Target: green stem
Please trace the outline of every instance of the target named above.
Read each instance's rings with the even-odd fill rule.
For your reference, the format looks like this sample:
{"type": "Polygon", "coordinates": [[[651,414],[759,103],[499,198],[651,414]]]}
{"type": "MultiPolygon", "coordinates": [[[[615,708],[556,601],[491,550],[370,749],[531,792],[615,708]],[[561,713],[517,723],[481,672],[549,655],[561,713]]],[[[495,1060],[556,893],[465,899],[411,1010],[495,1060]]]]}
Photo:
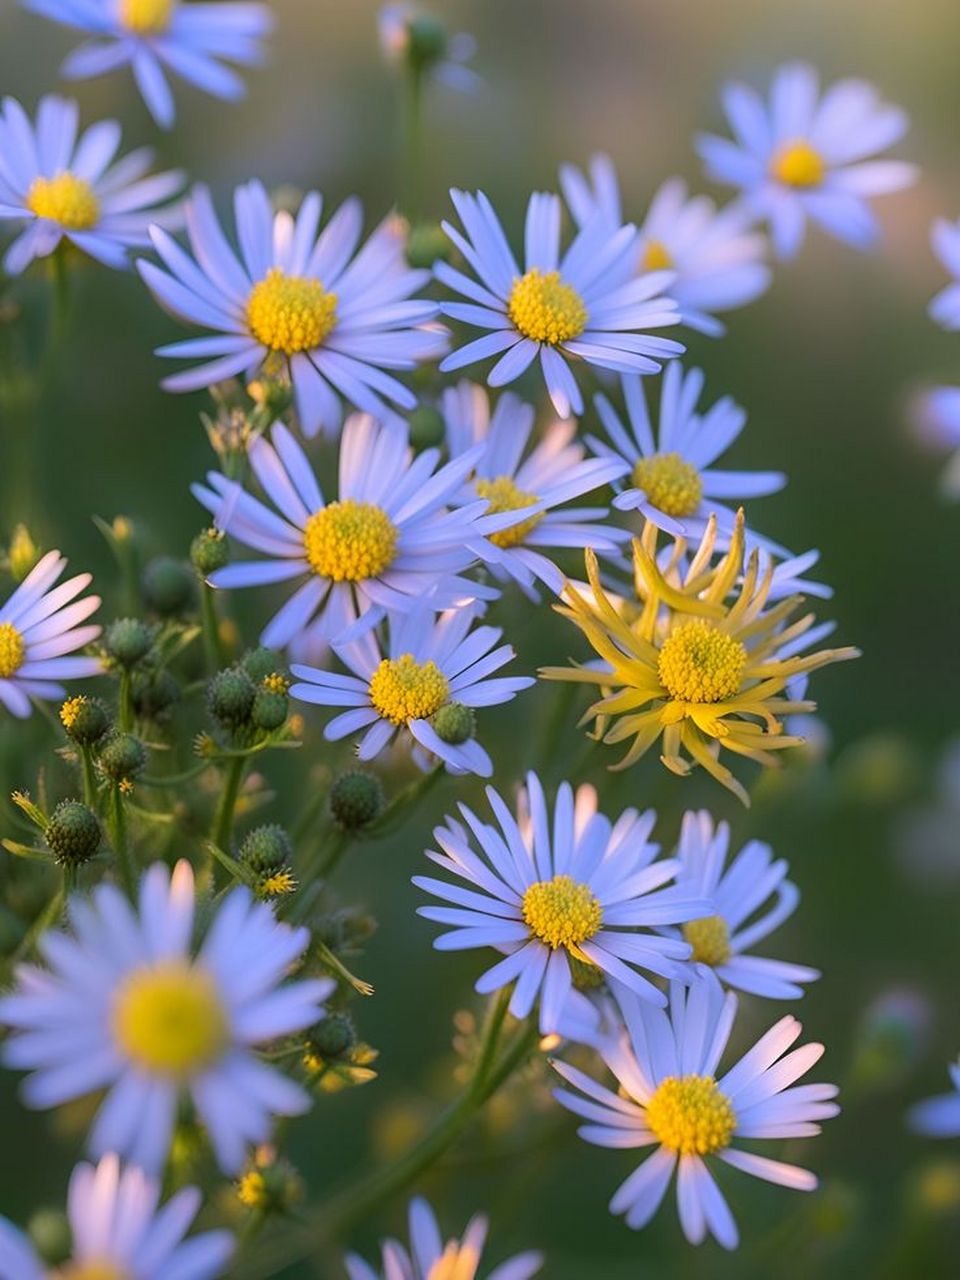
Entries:
{"type": "Polygon", "coordinates": [[[438,764],[428,774],[423,774],[396,795],[387,805],[379,817],[361,831],[365,837],[378,837],[391,831],[398,825],[401,817],[406,817],[433,788],[445,772],[443,764],[438,764]]]}
{"type": "Polygon", "coordinates": [[[83,785],[83,799],[85,804],[95,812],[98,810],[98,796],[92,751],[89,746],[85,745],[80,748],[80,754],[83,785]]]}
{"type": "Polygon", "coordinates": [[[204,581],[201,585],[201,604],[203,639],[204,650],[208,671],[212,676],[226,664],[220,633],[213,588],[204,581]]]}
{"type": "Polygon", "coordinates": [[[31,954],[36,942],[42,934],[58,920],[63,910],[65,902],[64,890],[61,886],[23,936],[14,951],[5,962],[8,972],[12,970],[16,964],[31,954]]]}
{"type": "Polygon", "coordinates": [[[132,678],[129,669],[123,668],[120,673],[119,696],[119,728],[125,732],[130,732],[133,726],[132,678]]]}
{"type": "Polygon", "coordinates": [[[128,896],[133,900],[136,894],[136,880],[127,838],[127,826],[123,795],[119,783],[114,783],[111,790],[110,822],[113,847],[117,860],[123,885],[128,896]]]}
{"type": "Polygon", "coordinates": [[[235,810],[246,762],[244,756],[231,757],[227,765],[224,783],[211,835],[212,842],[221,849],[229,853],[235,814],[235,810]]]}

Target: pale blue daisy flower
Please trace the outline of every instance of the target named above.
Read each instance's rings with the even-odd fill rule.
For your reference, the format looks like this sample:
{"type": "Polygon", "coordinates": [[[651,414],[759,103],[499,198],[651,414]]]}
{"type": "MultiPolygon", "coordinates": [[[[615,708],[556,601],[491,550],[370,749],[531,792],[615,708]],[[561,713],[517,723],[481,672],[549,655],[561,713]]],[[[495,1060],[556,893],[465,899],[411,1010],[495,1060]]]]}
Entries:
{"type": "Polygon", "coordinates": [[[309,943],[309,931],[278,924],[269,905],[255,902],[245,887],[234,888],[213,914],[197,955],[191,946],[196,903],[193,871],[183,860],[172,871],[155,862],[142,877],[137,910],[114,885],[99,884],[89,899],[75,896],[69,904],[72,932],[47,931],[37,945],[47,967],[19,965],[15,989],[0,1000],[0,1023],[10,1031],[1,1053],[6,1066],[31,1073],[21,1085],[25,1103],[41,1110],[105,1090],[87,1145],[96,1156],[115,1151],[152,1174],[161,1172],[169,1150],[181,1098],[188,1093],[222,1170],[235,1174],[243,1165],[248,1146],[268,1140],[274,1115],[293,1116],[308,1110],[311,1100],[301,1087],[259,1059],[255,1047],[314,1024],[322,1015],[323,1002],[336,986],[329,978],[279,984],[309,943]]]}
{"type": "Polygon", "coordinates": [[[808,1044],[787,1054],[801,1033],[801,1024],[788,1015],[777,1023],[727,1072],[717,1075],[737,1010],[737,997],[712,981],[697,981],[688,989],[671,983],[669,1012],[641,1000],[623,1001],[627,1027],[618,1041],[605,1043],[600,1053],[620,1086],[615,1092],[568,1063],[553,1064],[572,1089],[558,1089],[555,1096],[564,1106],[587,1121],[578,1132],[588,1143],[618,1149],[655,1148],[621,1186],[609,1205],[633,1230],[646,1226],[657,1212],[676,1171],[678,1211],[683,1232],[690,1244],[700,1244],[709,1233],[727,1250],[738,1246],[737,1225],[707,1163],[715,1159],[767,1181],[798,1190],[814,1190],[818,1182],[812,1172],[735,1147],[736,1140],[799,1138],[820,1133],[820,1121],[837,1115],[836,1087],[828,1084],[794,1085],[823,1055],[822,1044],[808,1044]]]}
{"type": "Polygon", "coordinates": [[[908,1120],[911,1128],[924,1136],[939,1138],[952,1138],[960,1136],[960,1062],[950,1063],[948,1069],[953,1090],[949,1093],[926,1099],[912,1107],[908,1114],[908,1120]]]}
{"type": "Polygon", "coordinates": [[[668,271],[636,275],[636,229],[630,225],[611,230],[601,218],[584,227],[560,255],[561,203],[555,194],[533,193],[527,206],[523,272],[519,268],[494,209],[484,193],[450,192],[464,232],[444,221],[443,229],[479,279],[473,279],[442,261],[433,268],[438,279],[470,302],[440,304],[445,316],[490,332],[453,352],[439,366],[444,372],[497,356],[486,381],[493,387],[513,382],[538,357],[553,405],[562,419],[583,412],[583,399],[569,362],[579,360],[613,371],[657,372],[664,360],[682,353],[683,344],[645,331],[680,323],[675,302],[663,294],[674,278],[668,271]]]}
{"type": "Polygon", "coordinates": [[[530,677],[489,677],[516,656],[511,645],[499,645],[503,630],[484,625],[473,628],[477,607],[466,604],[436,616],[430,608],[389,615],[386,646],[372,629],[346,642],[331,645],[350,676],[294,662],[290,669],[298,681],[289,689],[292,697],[311,704],[349,708],[326,723],[323,736],[332,742],[361,733],[356,752],[361,762],[375,759],[399,734],[410,739],[416,748],[414,759],[422,768],[431,756],[443,762],[450,772],[491,776],[494,767],[489,755],[476,739],[474,709],[504,703],[536,682],[530,677]]]}
{"type": "MultiPolygon", "coordinates": [[[[766,238],[751,228],[741,206],[730,206],[720,211],[708,196],[690,196],[686,185],[679,177],[666,180],[654,195],[638,231],[637,266],[639,271],[671,270],[675,273],[669,295],[677,302],[684,324],[711,336],[721,336],[726,328],[712,313],[740,307],[758,298],[768,288],[772,273],[764,263],[767,247],[766,238]]],[[[613,230],[623,224],[618,178],[610,158],[599,153],[591,158],[586,175],[571,164],[561,167],[560,182],[567,203],[578,225],[583,227],[600,216],[613,230]]]]}
{"type": "Polygon", "coordinates": [[[914,183],[917,168],[901,161],[868,159],[899,141],[909,127],[906,115],[899,109],[884,103],[870,83],[855,79],[839,80],[821,95],[817,70],[804,63],[789,63],[775,71],[767,103],[753,88],[737,82],[725,86],[722,101],[736,140],[704,135],[696,142],[710,178],[739,187],[749,213],[769,221],[773,242],[780,257],[792,257],[802,244],[808,217],[832,234],[858,248],[867,248],[875,242],[880,230],[866,198],[899,190],[914,183]]]}
{"type": "Polygon", "coordinates": [[[0,1216],[0,1280],[48,1280],[52,1277],[114,1277],[132,1280],[212,1280],[224,1275],[235,1245],[231,1233],[222,1230],[210,1231],[184,1239],[201,1206],[201,1193],[192,1185],[179,1190],[159,1208],[161,1189],[157,1182],[134,1165],[121,1169],[117,1155],[104,1155],[97,1166],[79,1163],[71,1173],[67,1204],[67,1216],[72,1238],[70,1258],[53,1272],[39,1254],[30,1238],[0,1216]]]}
{"type": "Polygon", "coordinates": [[[659,847],[649,840],[656,814],[627,809],[614,824],[598,811],[595,788],[562,783],[551,811],[536,773],[528,776],[517,819],[493,787],[486,792],[497,826],[484,821],[461,803],[462,822],[450,817],[433,834],[441,852],[427,850],[427,857],[469,887],[430,877],[414,876],[414,885],[454,906],[420,907],[417,913],[450,928],[433,942],[437,950],[492,949],[505,955],[476,981],[476,991],[486,995],[515,983],[509,1007],[515,1018],[526,1018],[539,1000],[539,1027],[543,1034],[558,1033],[575,993],[575,966],[591,967],[656,1004],[665,1004],[665,996],[640,970],[667,977],[683,976],[691,947],[651,931],[664,924],[678,924],[709,913],[709,901],[669,883],[679,867],[674,858],[654,861],[659,847]],[[479,856],[472,848],[471,834],[481,849],[479,856]]]}
{"type": "Polygon", "coordinates": [[[5,253],[2,266],[9,275],[19,275],[33,260],[51,255],[65,239],[88,256],[119,270],[129,265],[129,250],[148,246],[150,225],[178,220],[177,210],[158,207],[183,187],[183,175],[177,170],[146,176],[154,155],[148,147],[114,160],[121,138],[120,124],[112,120],[100,121],[78,135],[79,110],[76,102],[49,95],[39,101],[35,121],[31,121],[21,104],[11,97],[4,98],[0,112],[0,222],[27,224],[5,253]]]}
{"type": "MultiPolygon", "coordinates": [[[[918,397],[914,405],[915,423],[923,439],[937,447],[951,450],[951,455],[940,477],[940,493],[951,502],[960,499],[960,387],[941,386],[930,389],[918,397]]],[[[960,291],[960,284],[955,287],[960,291]]]]}
{"type": "Polygon", "coordinates": [[[190,0],[20,0],[25,7],[62,25],[88,33],[91,38],[71,52],[63,64],[62,73],[71,80],[95,77],[129,64],[140,93],[155,122],[162,128],[171,128],[176,110],[166,74],[171,73],[216,97],[235,102],[246,93],[242,78],[225,63],[254,67],[262,61],[261,42],[274,26],[268,5],[231,0],[227,3],[194,3],[190,0]]]}
{"type": "Polygon", "coordinates": [[[932,319],[945,330],[954,331],[960,329],[960,220],[953,222],[940,218],[934,222],[931,232],[931,242],[937,256],[952,278],[951,283],[940,291],[930,302],[928,310],[932,319]]]}
{"type": "Polygon", "coordinates": [[[287,366],[302,429],[308,435],[339,432],[342,410],[340,397],[381,419],[392,414],[388,402],[410,410],[417,404],[414,394],[387,370],[408,370],[445,350],[445,332],[427,324],[437,314],[437,304],[409,296],[430,279],[428,271],[407,268],[403,233],[395,219],[383,221],[358,252],[363,216],[358,200],[344,202],[318,235],[322,197],[313,191],[304,198],[296,218],[284,210],[274,212],[263,184],[254,180],[236,189],[233,203],[240,255],[228,244],[205,186],[195,186],[185,208],[192,258],[164,230],[154,229],[152,242],[166,269],[140,259],[137,268],[160,304],[184,321],[212,330],[216,334],[164,346],[156,353],[166,358],[199,358],[203,363],[164,380],[163,387],[175,392],[197,390],[238,374],[251,377],[266,363],[287,366]]]}
{"type": "Polygon", "coordinates": [[[302,448],[284,424],[275,425],[269,442],[262,436],[251,444],[248,454],[252,470],[271,506],[219,472],[208,472],[207,485],[193,485],[193,494],[214,515],[217,526],[241,543],[264,554],[262,559],[235,562],[211,574],[211,585],[224,589],[295,581],[298,587],[261,633],[262,644],[278,648],[301,644],[323,648],[333,639],[344,638],[358,621],[372,627],[389,611],[408,611],[428,600],[437,612],[469,599],[497,597],[498,592],[460,576],[476,562],[476,547],[487,529],[498,529],[510,516],[485,516],[485,499],[451,511],[449,505],[481,455],[479,447],[440,467],[436,448],[412,455],[404,423],[379,424],[367,415],[348,417],[339,448],[338,498],[326,498],[302,448]]]}
{"type": "Polygon", "coordinates": [[[76,652],[100,636],[101,628],[95,624],[82,625],[100,607],[100,596],[91,595],[76,599],[91,583],[91,574],[79,574],[55,586],[68,562],[54,549],[44,556],[0,608],[0,701],[15,717],[26,718],[31,712],[31,699],[56,700],[66,696],[62,680],[83,679],[100,673],[103,668],[99,657],[76,656],[76,652]]]}
{"type": "Polygon", "coordinates": [[[378,16],[378,30],[383,53],[392,63],[405,58],[409,52],[412,38],[416,40],[416,25],[424,20],[430,24],[429,38],[437,43],[425,67],[431,78],[459,92],[474,93],[484,84],[483,80],[468,64],[476,52],[476,40],[471,34],[462,32],[449,35],[434,18],[413,5],[405,3],[392,3],[382,6],[378,16]]]}

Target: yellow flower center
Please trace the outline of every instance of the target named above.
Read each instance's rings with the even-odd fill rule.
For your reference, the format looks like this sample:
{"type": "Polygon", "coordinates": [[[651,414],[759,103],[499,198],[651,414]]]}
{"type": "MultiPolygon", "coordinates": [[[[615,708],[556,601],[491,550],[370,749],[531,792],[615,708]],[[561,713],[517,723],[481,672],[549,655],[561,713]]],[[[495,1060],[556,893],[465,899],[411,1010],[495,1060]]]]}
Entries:
{"type": "Polygon", "coordinates": [[[120,20],[128,30],[141,35],[153,35],[163,33],[169,26],[177,0],[121,0],[120,13],[120,20]]]}
{"type": "Polygon", "coordinates": [[[555,950],[560,947],[575,947],[593,937],[601,927],[603,919],[602,907],[588,885],[576,881],[568,875],[562,874],[547,880],[533,883],[525,891],[522,902],[523,919],[535,936],[555,950]]]}
{"type": "Polygon", "coordinates": [[[20,632],[10,622],[2,622],[0,626],[0,678],[6,679],[12,677],[23,663],[26,653],[26,647],[24,639],[20,632]]]}
{"type": "Polygon", "coordinates": [[[126,978],[116,994],[113,1011],[113,1031],[118,1045],[136,1065],[150,1072],[174,1076],[190,1074],[210,1065],[222,1054],[228,1039],[228,1020],[216,985],[210,973],[178,961],[137,969],[126,978]]]}
{"type": "Polygon", "coordinates": [[[677,625],[664,642],[659,656],[658,671],[660,681],[674,700],[690,703],[717,703],[732,697],[739,691],[747,654],[742,644],[706,620],[692,620],[677,625]]]}
{"type": "Polygon", "coordinates": [[[93,1259],[80,1262],[69,1262],[63,1267],[49,1273],[49,1280],[133,1280],[129,1272],[108,1259],[93,1259]]]}
{"type": "Polygon", "coordinates": [[[641,261],[641,266],[644,271],[666,270],[673,268],[673,259],[667,247],[662,241],[655,239],[648,239],[644,246],[641,261]]]}
{"type": "Polygon", "coordinates": [[[798,188],[809,188],[821,185],[825,172],[825,162],[819,152],[803,139],[796,139],[783,144],[775,152],[770,163],[770,173],[772,177],[786,185],[798,188]]]}
{"type": "Polygon", "coordinates": [[[398,534],[395,526],[383,510],[376,505],[346,499],[334,502],[309,517],[304,532],[305,552],[310,565],[318,575],[337,581],[358,581],[378,576],[392,563],[396,552],[398,534]]]}
{"type": "Polygon", "coordinates": [[[252,1208],[264,1207],[268,1201],[268,1194],[266,1180],[262,1171],[258,1169],[248,1171],[241,1176],[237,1188],[237,1196],[241,1203],[247,1207],[252,1208]]]}
{"type": "Polygon", "coordinates": [[[703,490],[701,477],[696,467],[674,451],[640,458],[634,466],[633,475],[634,484],[645,492],[650,503],[669,516],[683,517],[695,514],[701,502],[703,490]]]}
{"type": "Polygon", "coordinates": [[[246,307],[247,320],[253,336],[266,347],[290,355],[318,347],[333,329],[337,321],[337,295],[324,289],[320,281],[312,278],[286,275],[281,269],[274,267],[251,290],[246,307]]]}
{"type": "Polygon", "coordinates": [[[443,1255],[434,1262],[427,1273],[425,1280],[474,1280],[480,1260],[480,1256],[476,1248],[451,1240],[445,1247],[443,1255]]]}
{"type": "MultiPolygon", "coordinates": [[[[534,504],[539,500],[537,495],[521,490],[509,476],[504,475],[491,479],[477,479],[476,490],[479,496],[488,500],[489,504],[487,514],[495,514],[522,509],[534,504]]],[[[528,535],[539,523],[543,513],[536,513],[531,516],[495,533],[488,535],[491,542],[502,548],[510,548],[522,544],[528,535]]]]}
{"type": "Polygon", "coordinates": [[[66,730],[72,728],[87,702],[86,696],[79,695],[68,699],[62,704],[59,714],[61,722],[66,730]]]}
{"type": "Polygon", "coordinates": [[[369,695],[372,704],[381,716],[395,724],[405,724],[414,719],[427,719],[447,701],[449,692],[447,679],[432,660],[422,664],[416,662],[411,654],[407,653],[395,659],[383,659],[372,676],[369,685],[369,695]]]}
{"type": "Polygon", "coordinates": [[[260,897],[267,899],[284,896],[295,892],[298,886],[298,882],[292,872],[288,870],[281,870],[264,877],[257,886],[257,890],[260,897]]]}
{"type": "Polygon", "coordinates": [[[646,1118],[651,1130],[663,1145],[673,1152],[683,1155],[709,1155],[728,1146],[736,1126],[736,1116],[731,1102],[719,1088],[713,1076],[690,1075],[664,1078],[646,1105],[646,1118]]]}
{"type": "Polygon", "coordinates": [[[535,267],[514,282],[508,302],[508,314],[515,327],[527,338],[553,345],[578,337],[587,325],[588,309],[579,294],[572,286],[563,281],[558,271],[544,273],[535,267]]]}
{"type": "Polygon", "coordinates": [[[721,915],[715,915],[686,922],[682,927],[683,936],[693,949],[691,960],[713,966],[724,964],[731,958],[731,951],[727,923],[721,915]]]}
{"type": "Polygon", "coordinates": [[[90,184],[85,180],[67,171],[61,171],[51,178],[38,177],[32,182],[26,197],[26,206],[38,217],[55,221],[68,230],[82,231],[90,229],[97,223],[100,212],[99,202],[90,184]]]}

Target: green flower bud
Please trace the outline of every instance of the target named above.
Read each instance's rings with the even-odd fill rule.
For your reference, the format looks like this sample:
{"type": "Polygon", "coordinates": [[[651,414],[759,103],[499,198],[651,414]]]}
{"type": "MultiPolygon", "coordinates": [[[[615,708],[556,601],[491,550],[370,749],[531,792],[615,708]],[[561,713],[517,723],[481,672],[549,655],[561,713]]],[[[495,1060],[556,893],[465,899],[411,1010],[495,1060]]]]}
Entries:
{"type": "Polygon", "coordinates": [[[369,824],[380,814],[384,805],[383,791],[379,779],[370,773],[358,770],[343,774],[334,783],[331,789],[329,799],[331,814],[338,823],[347,830],[355,830],[369,824]]]}
{"type": "Polygon", "coordinates": [[[51,1208],[38,1209],[31,1217],[27,1226],[28,1233],[37,1252],[45,1264],[56,1267],[69,1260],[73,1245],[72,1234],[68,1218],[62,1210],[51,1208]]]}
{"type": "Polygon", "coordinates": [[[269,676],[275,674],[284,674],[284,662],[276,650],[261,646],[254,649],[247,651],[241,660],[241,665],[251,678],[258,683],[262,682],[269,676]]]}
{"type": "Polygon", "coordinates": [[[145,718],[155,718],[167,711],[177,702],[180,696],[180,688],[176,680],[166,669],[156,671],[138,671],[134,673],[131,684],[132,701],[134,709],[138,716],[145,718]]]}
{"type": "Polygon", "coordinates": [[[18,583],[23,581],[38,562],[41,553],[25,524],[19,523],[14,528],[8,549],[8,561],[11,574],[18,583]]]}
{"type": "Polygon", "coordinates": [[[105,706],[99,699],[81,695],[67,699],[62,705],[60,711],[60,719],[67,735],[71,740],[81,746],[90,746],[100,741],[110,727],[110,718],[105,706]]]}
{"type": "Polygon", "coordinates": [[[313,1027],[307,1037],[308,1051],[321,1058],[337,1058],[347,1054],[357,1041],[355,1029],[351,1019],[346,1013],[332,1013],[326,1017],[313,1027]]]}
{"type": "Polygon", "coordinates": [[[410,441],[415,450],[420,450],[441,444],[444,438],[445,431],[443,418],[438,410],[429,406],[421,406],[414,410],[409,417],[409,425],[410,441]]]}
{"type": "Polygon", "coordinates": [[[122,782],[133,779],[141,773],[146,763],[146,749],[140,741],[130,733],[116,732],[110,736],[99,753],[98,762],[102,771],[111,781],[122,782]]]}
{"type": "Polygon", "coordinates": [[[89,807],[79,801],[65,800],[57,805],[44,832],[45,840],[61,866],[79,866],[90,860],[97,852],[101,843],[101,830],[97,817],[89,807]]]}
{"type": "Polygon", "coordinates": [[[430,269],[437,260],[448,261],[452,256],[453,246],[439,224],[431,223],[420,223],[411,227],[407,239],[406,254],[409,265],[416,269],[430,269]]]}
{"type": "Polygon", "coordinates": [[[262,686],[256,691],[251,714],[252,721],[257,728],[269,732],[279,729],[287,720],[289,699],[285,693],[262,686]]]}
{"type": "Polygon", "coordinates": [[[137,618],[120,618],[109,624],[104,636],[103,645],[108,655],[124,668],[131,669],[146,656],[152,647],[154,636],[153,629],[137,618]]]}
{"type": "Polygon", "coordinates": [[[168,556],[153,559],[145,569],[142,581],[143,594],[149,608],[164,618],[180,616],[194,608],[196,603],[196,579],[190,565],[168,556]]]}
{"type": "Polygon", "coordinates": [[[441,706],[431,717],[431,724],[440,739],[449,745],[461,745],[473,737],[476,729],[476,717],[473,709],[453,700],[441,706]]]}
{"type": "Polygon", "coordinates": [[[268,875],[276,872],[289,863],[292,856],[292,845],[289,836],[284,828],[277,824],[267,824],[257,828],[247,834],[240,845],[239,858],[241,862],[259,875],[268,875]]]}
{"type": "Polygon", "coordinates": [[[252,1164],[241,1176],[237,1184],[237,1196],[241,1203],[249,1209],[262,1214],[286,1214],[303,1198],[303,1184],[295,1169],[287,1160],[276,1157],[272,1149],[260,1148],[257,1153],[252,1164]]]}
{"type": "Polygon", "coordinates": [[[242,667],[233,667],[219,672],[210,681],[207,688],[207,701],[210,712],[216,720],[225,726],[235,728],[248,722],[256,694],[256,687],[252,679],[242,667]]]}
{"type": "Polygon", "coordinates": [[[408,36],[407,55],[411,65],[420,69],[426,69],[433,66],[443,58],[447,49],[447,33],[444,24],[432,15],[420,13],[414,16],[409,20],[407,28],[408,36]]]}
{"type": "Polygon", "coordinates": [[[229,561],[229,552],[225,535],[221,530],[210,528],[200,533],[193,539],[190,549],[190,560],[198,575],[204,579],[217,570],[226,566],[229,561]]]}

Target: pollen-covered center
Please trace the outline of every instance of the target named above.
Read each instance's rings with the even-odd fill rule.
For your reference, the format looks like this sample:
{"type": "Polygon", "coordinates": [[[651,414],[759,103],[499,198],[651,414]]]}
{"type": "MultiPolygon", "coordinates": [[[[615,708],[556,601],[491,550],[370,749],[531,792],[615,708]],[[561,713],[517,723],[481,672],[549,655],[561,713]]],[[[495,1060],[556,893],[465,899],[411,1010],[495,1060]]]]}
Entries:
{"type": "Polygon", "coordinates": [[[416,661],[411,654],[407,653],[395,659],[383,659],[370,679],[369,694],[371,702],[381,716],[395,724],[405,724],[412,720],[429,718],[447,701],[449,692],[447,679],[437,665],[431,660],[421,664],[416,661]]]}
{"type": "Polygon", "coordinates": [[[121,0],[120,11],[120,22],[130,31],[140,35],[155,35],[168,30],[178,0],[121,0]]]}
{"type": "Polygon", "coordinates": [[[275,266],[251,290],[246,306],[247,321],[254,337],[266,347],[289,356],[318,347],[337,324],[337,294],[325,290],[321,282],[313,278],[288,275],[275,266]]]}
{"type": "Polygon", "coordinates": [[[691,620],[680,624],[673,629],[662,645],[658,665],[659,679],[672,698],[686,703],[717,703],[735,696],[739,691],[747,656],[745,646],[709,622],[702,620],[691,620]]]}
{"type": "Polygon", "coordinates": [[[100,212],[99,202],[90,183],[65,169],[50,178],[40,176],[33,180],[26,197],[26,206],[38,217],[51,220],[68,230],[80,231],[90,229],[97,223],[100,212]]]}
{"type": "Polygon", "coordinates": [[[694,514],[699,507],[703,492],[702,479],[696,467],[676,452],[668,452],[640,458],[634,466],[633,475],[634,484],[645,492],[650,503],[666,514],[675,517],[684,517],[694,514]]]}
{"type": "Polygon", "coordinates": [[[26,653],[25,641],[21,633],[10,622],[2,622],[0,626],[0,678],[5,679],[12,677],[18,670],[23,663],[26,653]]]}
{"type": "Polygon", "coordinates": [[[685,939],[692,947],[692,961],[713,966],[725,964],[731,958],[731,952],[728,927],[725,919],[720,914],[686,922],[682,927],[682,932],[685,939]]]}
{"type": "MultiPolygon", "coordinates": [[[[491,479],[477,479],[476,490],[479,496],[487,499],[489,503],[487,514],[497,514],[512,511],[520,511],[538,502],[538,496],[520,489],[509,476],[504,475],[491,479]]],[[[542,518],[542,513],[536,513],[524,519],[520,519],[507,528],[488,535],[491,542],[502,548],[510,548],[522,544],[531,531],[537,526],[542,518]]]]}
{"type": "Polygon", "coordinates": [[[134,970],[125,980],[116,994],[112,1016],[112,1026],[117,1045],[137,1066],[150,1072],[173,1076],[190,1074],[208,1066],[220,1057],[228,1041],[228,1018],[214,980],[209,973],[181,962],[175,961],[134,970]]]}
{"type": "Polygon", "coordinates": [[[722,1150],[728,1146],[736,1126],[736,1116],[731,1102],[720,1089],[712,1076],[690,1075],[665,1077],[646,1105],[646,1119],[650,1128],[661,1143],[670,1150],[681,1155],[706,1155],[722,1150]]]}
{"type": "Polygon", "coordinates": [[[480,1261],[480,1255],[477,1248],[471,1244],[449,1241],[443,1253],[431,1266],[424,1280],[474,1280],[480,1261]]]}
{"type": "Polygon", "coordinates": [[[317,574],[335,581],[359,581],[379,576],[392,562],[397,550],[398,530],[389,517],[378,505],[347,499],[331,503],[309,517],[304,530],[304,546],[308,561],[317,574]]]}
{"type": "Polygon", "coordinates": [[[82,1261],[69,1262],[60,1268],[48,1273],[49,1280],[133,1280],[131,1273],[109,1259],[90,1259],[82,1261]]]}
{"type": "Polygon", "coordinates": [[[797,188],[811,188],[822,184],[825,172],[825,163],[821,154],[808,142],[802,139],[796,139],[782,144],[774,153],[770,163],[770,174],[777,180],[789,186],[797,188]]]}
{"type": "Polygon", "coordinates": [[[522,901],[523,919],[535,936],[552,948],[575,947],[593,937],[602,926],[603,914],[601,905],[588,885],[577,881],[568,875],[560,874],[551,879],[532,883],[525,892],[522,901]]]}
{"type": "Polygon", "coordinates": [[[651,238],[645,241],[641,258],[641,266],[644,271],[668,270],[674,266],[672,255],[663,241],[651,238]]]}
{"type": "Polygon", "coordinates": [[[576,338],[583,332],[588,320],[588,313],[585,303],[575,288],[564,282],[558,271],[542,272],[535,267],[514,282],[508,302],[508,316],[515,326],[526,338],[554,345],[576,338]]]}

